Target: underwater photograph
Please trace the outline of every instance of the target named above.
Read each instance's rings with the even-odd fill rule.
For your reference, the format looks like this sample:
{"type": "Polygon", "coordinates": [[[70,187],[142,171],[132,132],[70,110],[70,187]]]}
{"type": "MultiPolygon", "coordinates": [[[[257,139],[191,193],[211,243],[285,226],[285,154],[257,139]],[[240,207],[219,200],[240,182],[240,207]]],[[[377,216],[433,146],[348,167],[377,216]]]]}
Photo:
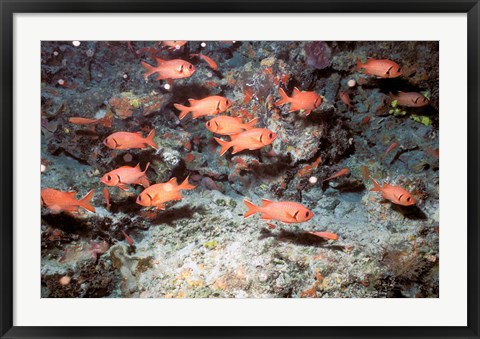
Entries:
{"type": "Polygon", "coordinates": [[[439,45],[438,41],[171,41],[42,41],[41,54],[41,298],[439,298],[439,45]]]}

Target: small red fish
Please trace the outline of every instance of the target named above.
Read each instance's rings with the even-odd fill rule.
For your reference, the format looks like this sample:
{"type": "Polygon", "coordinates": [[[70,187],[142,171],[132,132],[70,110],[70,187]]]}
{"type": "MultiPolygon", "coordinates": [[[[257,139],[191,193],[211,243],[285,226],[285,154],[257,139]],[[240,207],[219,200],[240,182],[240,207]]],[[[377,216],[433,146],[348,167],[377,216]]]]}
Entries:
{"type": "Polygon", "coordinates": [[[353,106],[352,106],[349,94],[347,92],[340,90],[339,91],[339,96],[341,100],[348,108],[348,109],[352,109],[353,106]]]}
{"type": "Polygon", "coordinates": [[[172,40],[168,41],[163,41],[161,42],[161,46],[168,47],[171,49],[179,49],[187,43],[187,41],[177,40],[172,40]]]}
{"type": "Polygon", "coordinates": [[[214,60],[207,56],[202,54],[191,54],[192,57],[198,57],[205,61],[209,66],[211,68],[214,70],[216,70],[218,69],[218,65],[217,64],[214,60]]]}
{"type": "Polygon", "coordinates": [[[80,117],[73,117],[69,118],[69,122],[70,122],[77,125],[91,125],[95,124],[98,125],[102,125],[106,127],[111,127],[112,123],[112,115],[108,115],[104,117],[99,119],[92,119],[80,117]]]}
{"type": "Polygon", "coordinates": [[[176,200],[181,200],[183,197],[180,191],[183,190],[192,190],[197,186],[190,185],[187,177],[182,184],[178,185],[176,177],[171,179],[165,183],[155,184],[147,188],[142,192],[138,196],[136,202],[138,204],[146,207],[153,206],[157,209],[164,210],[165,208],[164,203],[169,201],[176,200]]]}
{"type": "Polygon", "coordinates": [[[392,186],[388,184],[384,183],[382,188],[376,181],[372,179],[374,186],[370,191],[378,191],[382,193],[382,197],[390,201],[395,204],[405,206],[411,206],[416,204],[415,200],[408,191],[403,188],[399,186],[392,186]]]}
{"type": "Polygon", "coordinates": [[[275,229],[275,225],[270,223],[267,223],[268,228],[274,230],[275,229]]]}
{"type": "Polygon", "coordinates": [[[150,164],[148,162],[144,170],[145,171],[141,171],[139,163],[135,167],[129,166],[123,166],[107,173],[99,180],[103,183],[109,186],[117,187],[123,190],[128,190],[128,185],[133,184],[137,184],[141,185],[146,188],[150,186],[146,173],[146,172],[150,164]]]}
{"type": "Polygon", "coordinates": [[[264,220],[276,220],[288,223],[298,223],[308,221],[313,217],[313,212],[312,212],[301,204],[294,202],[274,202],[266,199],[262,199],[262,206],[257,206],[246,199],[243,200],[248,209],[244,216],[246,218],[256,213],[261,213],[261,218],[264,220]]]}
{"type": "Polygon", "coordinates": [[[145,68],[146,72],[144,76],[146,78],[153,74],[158,73],[156,80],[177,79],[186,78],[191,76],[195,71],[195,67],[190,63],[184,60],[178,59],[168,60],[163,60],[159,58],[156,58],[157,66],[153,66],[143,61],[141,63],[144,68],[145,68]]]}
{"type": "Polygon", "coordinates": [[[371,118],[371,116],[367,116],[363,118],[360,123],[362,125],[366,125],[370,122],[371,118]]]}
{"type": "Polygon", "coordinates": [[[114,133],[109,136],[103,141],[104,145],[112,149],[119,150],[126,150],[138,148],[141,149],[149,147],[149,146],[157,150],[158,148],[157,144],[154,142],[155,130],[151,130],[146,138],[143,137],[141,132],[134,133],[128,132],[118,132],[114,133]]]}
{"type": "Polygon", "coordinates": [[[134,241],[133,240],[127,233],[122,230],[123,231],[121,231],[125,238],[125,239],[129,245],[129,246],[133,246],[134,245],[134,241]]]}
{"type": "Polygon", "coordinates": [[[174,107],[180,111],[179,120],[183,119],[191,111],[193,119],[203,116],[208,115],[215,115],[226,111],[233,103],[227,98],[220,96],[210,96],[199,100],[193,99],[188,99],[190,106],[186,106],[178,104],[174,104],[174,107]]]}
{"type": "Polygon", "coordinates": [[[41,198],[42,202],[48,209],[54,213],[67,212],[67,213],[76,214],[79,212],[79,208],[85,209],[95,214],[95,209],[90,202],[93,196],[94,191],[90,190],[84,197],[79,200],[75,199],[77,192],[72,191],[70,192],[64,192],[54,189],[50,188],[46,188],[41,191],[41,198]]]}
{"type": "Polygon", "coordinates": [[[404,74],[400,66],[395,62],[391,60],[385,59],[368,59],[366,63],[361,63],[361,61],[357,60],[355,71],[359,71],[363,69],[364,74],[373,75],[379,78],[395,78],[404,74]]]}
{"type": "Polygon", "coordinates": [[[309,231],[308,233],[316,236],[321,237],[325,239],[332,240],[338,240],[338,235],[334,233],[326,232],[319,232],[309,231]]]}
{"type": "Polygon", "coordinates": [[[383,156],[384,157],[385,157],[393,150],[399,146],[400,145],[396,142],[393,142],[388,148],[385,152],[383,156]]]}
{"type": "Polygon", "coordinates": [[[370,180],[370,173],[369,169],[365,165],[361,165],[360,168],[360,170],[364,176],[366,180],[370,180]]]}
{"type": "Polygon", "coordinates": [[[230,136],[231,141],[225,141],[219,138],[213,138],[221,145],[220,156],[221,156],[231,147],[233,147],[232,155],[247,149],[250,150],[255,150],[271,144],[276,138],[276,134],[272,131],[267,129],[261,128],[255,128],[241,133],[230,136]]]}
{"type": "Polygon", "coordinates": [[[281,99],[275,103],[276,107],[287,103],[291,104],[289,112],[300,110],[305,111],[307,117],[311,112],[313,110],[320,106],[322,102],[322,97],[312,91],[301,91],[295,87],[293,93],[292,97],[288,97],[284,90],[280,87],[280,93],[281,99]]]}
{"type": "Polygon", "coordinates": [[[346,175],[351,171],[347,168],[344,168],[342,169],[333,175],[323,180],[324,181],[328,181],[344,175],[346,175]]]}
{"type": "Polygon", "coordinates": [[[111,206],[110,201],[110,193],[108,189],[106,188],[103,189],[103,193],[106,203],[107,209],[110,209],[111,206]]]}
{"type": "Polygon", "coordinates": [[[392,99],[397,101],[397,105],[401,106],[412,107],[421,107],[425,106],[429,104],[429,100],[426,97],[419,93],[415,92],[405,92],[399,91],[397,95],[390,93],[390,96],[392,99]]]}
{"type": "Polygon", "coordinates": [[[222,116],[218,116],[206,122],[206,126],[208,130],[214,133],[222,135],[231,135],[240,133],[246,130],[253,129],[258,120],[257,118],[253,119],[247,123],[243,123],[242,118],[238,117],[222,116]]]}

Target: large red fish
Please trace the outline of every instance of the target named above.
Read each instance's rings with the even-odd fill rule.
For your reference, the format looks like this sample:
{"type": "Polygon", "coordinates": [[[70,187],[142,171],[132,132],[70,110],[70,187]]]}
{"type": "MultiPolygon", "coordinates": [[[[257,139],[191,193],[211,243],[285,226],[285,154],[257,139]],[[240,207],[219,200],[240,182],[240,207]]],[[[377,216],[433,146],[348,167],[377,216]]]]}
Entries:
{"type": "Polygon", "coordinates": [[[163,60],[159,58],[156,58],[157,66],[153,66],[143,61],[141,63],[144,68],[145,68],[146,72],[144,76],[146,78],[153,74],[158,73],[156,80],[174,79],[178,79],[190,77],[195,71],[195,67],[190,63],[184,60],[178,59],[168,60],[163,60]]]}
{"type": "Polygon", "coordinates": [[[193,99],[188,99],[190,106],[185,106],[178,104],[174,104],[175,108],[181,111],[178,119],[183,119],[191,111],[193,119],[203,116],[208,115],[215,115],[224,112],[231,106],[232,102],[227,98],[220,96],[210,96],[199,100],[193,99]]]}
{"type": "Polygon", "coordinates": [[[390,96],[392,99],[397,101],[397,105],[401,106],[412,107],[421,107],[425,106],[429,104],[429,100],[426,97],[419,93],[415,92],[404,92],[400,91],[395,95],[390,93],[390,96]]]}
{"type": "Polygon", "coordinates": [[[378,191],[382,193],[382,197],[390,201],[395,204],[405,206],[411,206],[416,204],[415,200],[408,191],[403,188],[399,186],[393,186],[386,183],[385,182],[382,188],[376,181],[372,179],[374,186],[370,191],[378,191]]]}
{"type": "Polygon", "coordinates": [[[243,131],[253,129],[258,119],[256,118],[247,123],[243,123],[242,118],[238,117],[222,116],[218,116],[206,122],[206,126],[208,130],[214,133],[222,135],[228,135],[237,134],[243,132],[243,131]]]}
{"type": "Polygon", "coordinates": [[[79,212],[79,208],[82,208],[94,213],[95,209],[90,202],[93,196],[93,190],[90,190],[84,197],[79,200],[76,199],[77,192],[64,192],[54,189],[50,188],[46,188],[41,191],[41,198],[42,202],[48,209],[54,213],[66,212],[72,214],[76,214],[79,212]]]}
{"type": "Polygon", "coordinates": [[[130,132],[118,132],[114,133],[109,136],[103,141],[104,145],[110,148],[117,150],[125,150],[139,148],[141,149],[149,147],[149,146],[155,149],[158,149],[158,145],[154,142],[155,130],[151,130],[147,137],[143,137],[141,132],[134,133],[130,132]]]}
{"type": "Polygon", "coordinates": [[[255,150],[271,144],[276,138],[276,134],[272,131],[267,129],[261,128],[255,128],[241,133],[230,136],[231,140],[230,142],[217,138],[213,138],[221,145],[220,156],[221,156],[231,147],[233,147],[232,155],[247,149],[250,150],[255,150]]]}
{"type": "Polygon", "coordinates": [[[142,172],[140,168],[140,164],[138,164],[134,167],[130,166],[123,166],[116,169],[107,173],[101,178],[101,182],[109,186],[118,187],[123,190],[128,190],[128,185],[133,184],[137,184],[141,185],[146,188],[150,186],[146,173],[150,163],[148,163],[142,172]]]}
{"type": "Polygon", "coordinates": [[[400,66],[395,62],[391,60],[385,59],[368,59],[366,63],[361,63],[360,60],[357,60],[355,71],[363,70],[364,74],[373,75],[379,78],[395,78],[404,74],[400,66]]]}
{"type": "Polygon", "coordinates": [[[164,203],[170,201],[177,200],[181,200],[183,197],[180,191],[183,190],[191,190],[197,187],[188,183],[188,176],[182,184],[178,185],[176,177],[171,179],[165,183],[155,184],[147,188],[139,194],[136,201],[139,205],[147,207],[153,206],[157,209],[164,210],[165,208],[164,203]]]}
{"type": "Polygon", "coordinates": [[[322,97],[312,91],[301,91],[295,87],[293,91],[292,97],[289,97],[281,87],[279,92],[281,97],[281,99],[275,103],[276,107],[288,103],[292,104],[290,106],[289,112],[293,112],[299,110],[305,111],[306,115],[310,115],[311,111],[320,106],[322,102],[322,97]]]}
{"type": "Polygon", "coordinates": [[[297,202],[274,202],[266,199],[262,199],[262,206],[257,206],[246,199],[243,200],[248,209],[244,216],[246,218],[256,213],[261,213],[261,218],[264,220],[276,220],[288,223],[298,223],[310,220],[313,216],[313,212],[297,202]]]}

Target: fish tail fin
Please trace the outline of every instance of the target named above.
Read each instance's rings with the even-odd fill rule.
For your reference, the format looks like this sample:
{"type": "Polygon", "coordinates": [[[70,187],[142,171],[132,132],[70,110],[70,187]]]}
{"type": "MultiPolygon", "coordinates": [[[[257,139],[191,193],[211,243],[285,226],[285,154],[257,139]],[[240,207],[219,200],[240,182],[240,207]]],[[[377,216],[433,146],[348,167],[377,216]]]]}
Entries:
{"type": "Polygon", "coordinates": [[[143,61],[141,61],[141,65],[145,68],[146,73],[144,74],[144,78],[148,78],[148,77],[156,72],[155,69],[155,67],[143,61]]]}
{"type": "Polygon", "coordinates": [[[254,128],[257,122],[258,122],[258,118],[255,118],[253,119],[244,125],[248,127],[248,129],[250,129],[254,128]]]}
{"type": "Polygon", "coordinates": [[[377,181],[376,181],[372,178],[371,177],[372,183],[373,181],[374,187],[369,191],[382,191],[382,189],[380,185],[379,185],[377,181]]]}
{"type": "Polygon", "coordinates": [[[143,176],[138,179],[138,185],[139,183],[142,187],[147,188],[150,186],[150,183],[146,175],[143,176]]]}
{"type": "Polygon", "coordinates": [[[149,133],[145,139],[145,143],[150,146],[157,150],[158,150],[158,146],[155,142],[154,139],[155,135],[155,131],[153,128],[149,133]]]}
{"type": "Polygon", "coordinates": [[[279,101],[275,102],[275,105],[278,106],[282,105],[289,102],[290,100],[290,99],[286,93],[283,89],[284,88],[280,88],[279,91],[279,95],[280,93],[281,99],[279,101]]]}
{"type": "Polygon", "coordinates": [[[231,143],[227,141],[215,137],[214,139],[220,144],[221,148],[220,152],[220,156],[221,156],[231,147],[231,143]]]}
{"type": "Polygon", "coordinates": [[[196,186],[189,184],[189,180],[188,182],[189,177],[187,175],[187,178],[178,186],[179,190],[191,190],[196,188],[196,186]]]}
{"type": "Polygon", "coordinates": [[[179,119],[182,120],[190,111],[190,107],[189,107],[182,105],[178,104],[174,104],[174,107],[178,110],[180,111],[179,119]]]}
{"type": "Polygon", "coordinates": [[[91,204],[90,202],[93,197],[94,191],[92,188],[79,202],[79,206],[93,213],[95,213],[95,209],[91,204]]]}
{"type": "Polygon", "coordinates": [[[244,218],[246,218],[254,214],[259,212],[260,211],[259,207],[253,204],[253,203],[246,199],[244,199],[244,202],[246,206],[248,209],[244,216],[244,218]]]}

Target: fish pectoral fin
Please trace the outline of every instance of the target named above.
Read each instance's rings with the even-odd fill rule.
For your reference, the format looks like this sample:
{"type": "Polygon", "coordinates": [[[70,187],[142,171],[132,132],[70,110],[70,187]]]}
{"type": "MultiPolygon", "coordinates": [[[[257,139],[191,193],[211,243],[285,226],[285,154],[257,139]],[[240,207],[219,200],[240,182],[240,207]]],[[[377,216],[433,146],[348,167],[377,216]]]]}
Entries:
{"type": "Polygon", "coordinates": [[[307,117],[312,111],[313,110],[311,110],[306,110],[305,112],[307,117]]]}
{"type": "Polygon", "coordinates": [[[128,187],[127,185],[123,183],[120,183],[116,186],[122,190],[127,191],[128,191],[128,187]]]}
{"type": "Polygon", "coordinates": [[[165,210],[165,206],[163,204],[159,204],[155,206],[155,210],[165,210]]]}

